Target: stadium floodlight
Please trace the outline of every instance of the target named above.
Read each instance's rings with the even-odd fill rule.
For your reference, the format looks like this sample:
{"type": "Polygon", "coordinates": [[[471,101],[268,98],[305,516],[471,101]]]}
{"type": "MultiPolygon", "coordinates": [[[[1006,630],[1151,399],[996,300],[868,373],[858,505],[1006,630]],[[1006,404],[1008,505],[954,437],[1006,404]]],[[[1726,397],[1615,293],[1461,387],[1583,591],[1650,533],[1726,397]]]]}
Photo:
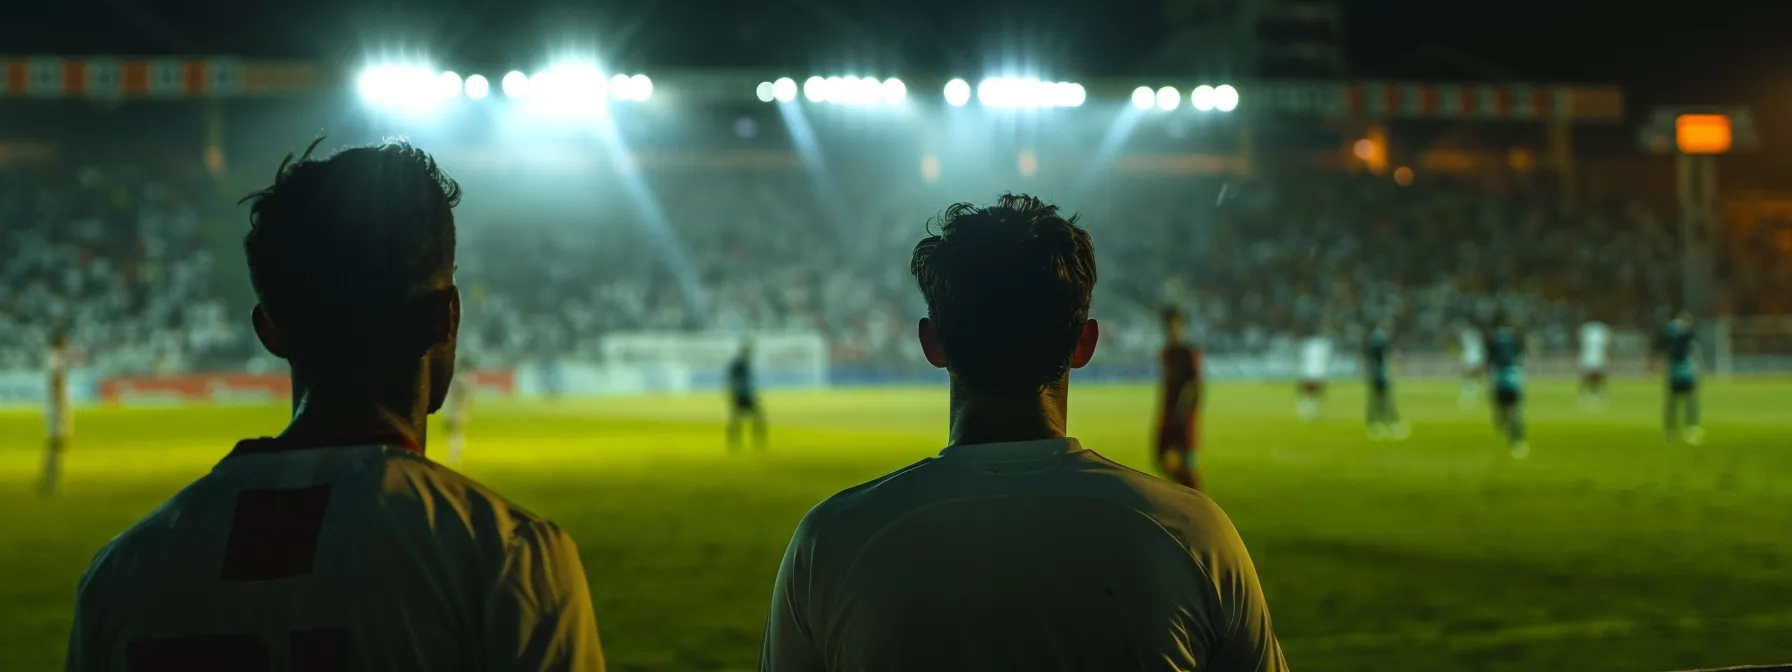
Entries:
{"type": "Polygon", "coordinates": [[[557,116],[573,116],[595,112],[602,109],[606,96],[605,78],[594,64],[583,63],[562,63],[536,74],[529,79],[530,104],[535,110],[557,116]]]}
{"type": "Polygon", "coordinates": [[[1199,111],[1208,111],[1214,109],[1216,105],[1216,89],[1211,86],[1203,84],[1195,88],[1191,93],[1191,104],[1193,108],[1199,111]]]}
{"type": "Polygon", "coordinates": [[[824,84],[822,100],[825,102],[831,102],[836,103],[843,102],[848,93],[848,89],[843,78],[836,76],[831,76],[824,79],[824,84]]]}
{"type": "Polygon", "coordinates": [[[425,112],[452,95],[458,94],[459,77],[455,75],[456,92],[450,93],[446,92],[442,75],[430,68],[409,66],[373,66],[364,70],[357,79],[357,90],[368,103],[387,109],[409,112],[425,112]]]}
{"type": "Polygon", "coordinates": [[[452,71],[444,71],[438,77],[438,98],[454,98],[462,94],[464,82],[460,75],[452,71]]]}
{"type": "Polygon", "coordinates": [[[1173,87],[1165,86],[1157,90],[1156,97],[1157,106],[1161,109],[1167,111],[1177,109],[1181,99],[1179,92],[1173,87]]]}
{"type": "Polygon", "coordinates": [[[1034,108],[1079,106],[1086,98],[1086,93],[1078,83],[1042,81],[1036,78],[995,77],[983,80],[977,87],[977,96],[980,103],[989,107],[1034,108]]]}
{"type": "Polygon", "coordinates": [[[1230,112],[1236,109],[1239,102],[1239,94],[1235,87],[1228,84],[1223,84],[1215,88],[1214,106],[1218,111],[1225,112],[1230,112]]]}
{"type": "Polygon", "coordinates": [[[475,74],[466,78],[464,85],[464,91],[468,98],[475,100],[484,99],[489,93],[489,81],[483,75],[475,74]]]}
{"type": "Polygon", "coordinates": [[[609,94],[611,98],[621,100],[633,100],[630,77],[628,75],[622,74],[616,74],[609,79],[609,94]]]}
{"type": "Polygon", "coordinates": [[[900,105],[905,101],[907,93],[905,84],[899,79],[890,78],[883,81],[880,86],[882,99],[885,104],[893,106],[900,105]]]}
{"type": "Polygon", "coordinates": [[[501,89],[508,98],[520,98],[528,96],[530,80],[528,76],[518,71],[511,71],[504,76],[501,81],[501,89]]]}
{"type": "Polygon", "coordinates": [[[762,81],[757,86],[755,90],[756,96],[760,101],[768,103],[773,102],[775,91],[774,83],[762,81]]]}
{"type": "Polygon", "coordinates": [[[1079,107],[1086,101],[1086,92],[1083,86],[1077,83],[1069,82],[1056,82],[1049,85],[1050,106],[1057,107],[1079,107]]]}
{"type": "Polygon", "coordinates": [[[968,103],[971,93],[969,84],[961,79],[952,79],[944,86],[944,96],[949,105],[956,107],[961,107],[968,103]]]}
{"type": "Polygon", "coordinates": [[[634,96],[633,100],[640,102],[644,102],[652,98],[654,90],[654,86],[651,79],[647,76],[643,74],[635,74],[630,77],[631,85],[633,89],[634,96]]]}
{"type": "Polygon", "coordinates": [[[1135,108],[1143,110],[1149,110],[1155,105],[1155,95],[1151,87],[1141,86],[1132,91],[1131,101],[1135,108]]]}
{"type": "Polygon", "coordinates": [[[773,96],[777,101],[786,103],[795,101],[798,91],[797,83],[791,78],[787,77],[782,77],[772,82],[772,92],[773,96]]]}
{"type": "Polygon", "coordinates": [[[803,94],[806,99],[811,102],[822,102],[826,96],[828,85],[825,79],[818,76],[810,76],[804,83],[802,89],[803,94]]]}

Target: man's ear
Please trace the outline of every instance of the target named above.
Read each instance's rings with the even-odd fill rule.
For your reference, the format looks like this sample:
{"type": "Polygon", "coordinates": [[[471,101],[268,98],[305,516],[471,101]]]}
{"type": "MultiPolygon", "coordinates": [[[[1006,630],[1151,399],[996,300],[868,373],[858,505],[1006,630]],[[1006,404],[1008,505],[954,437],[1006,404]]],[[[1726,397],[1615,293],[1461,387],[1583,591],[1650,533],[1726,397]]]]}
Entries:
{"type": "Polygon", "coordinates": [[[929,318],[920,318],[918,325],[918,338],[925,357],[929,363],[937,368],[946,368],[948,364],[943,348],[939,342],[935,326],[929,318]]]}
{"type": "Polygon", "coordinates": [[[1089,319],[1084,322],[1075,348],[1070,361],[1071,368],[1076,369],[1081,368],[1088,364],[1094,355],[1099,338],[1100,329],[1097,320],[1089,319]]]}
{"type": "Polygon", "coordinates": [[[431,332],[431,344],[449,343],[456,339],[461,319],[461,297],[456,285],[438,291],[432,309],[431,332]]]}
{"type": "Polygon", "coordinates": [[[252,311],[252,324],[259,341],[269,353],[282,359],[287,359],[288,355],[278,330],[262,305],[257,304],[252,311]]]}

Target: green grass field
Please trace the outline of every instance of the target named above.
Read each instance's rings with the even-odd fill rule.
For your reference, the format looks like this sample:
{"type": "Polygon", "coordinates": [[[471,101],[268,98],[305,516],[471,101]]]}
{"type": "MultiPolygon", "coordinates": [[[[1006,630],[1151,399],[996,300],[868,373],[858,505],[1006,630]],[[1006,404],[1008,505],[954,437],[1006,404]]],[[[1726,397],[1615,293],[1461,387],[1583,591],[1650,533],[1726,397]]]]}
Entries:
{"type": "MultiPolygon", "coordinates": [[[[1658,387],[1639,381],[1617,385],[1611,410],[1580,411],[1568,382],[1545,383],[1531,395],[1533,456],[1522,462],[1507,458],[1484,409],[1460,410],[1451,383],[1406,384],[1399,397],[1416,433],[1405,443],[1368,442],[1360,429],[1361,388],[1334,390],[1326,420],[1310,426],[1296,422],[1286,386],[1214,386],[1204,419],[1202,466],[1212,495],[1234,518],[1257,562],[1287,658],[1299,670],[1617,670],[1646,672],[1747,663],[1792,662],[1792,381],[1715,384],[1704,394],[1709,442],[1700,448],[1664,444],[1658,431],[1658,387]]],[[[582,547],[610,666],[618,670],[752,669],[772,579],[788,535],[807,508],[834,492],[938,451],[946,430],[943,389],[851,391],[772,396],[773,446],[768,453],[729,456],[721,448],[720,400],[711,396],[604,401],[486,402],[475,410],[465,471],[564,526],[582,547]]],[[[52,500],[32,495],[43,426],[34,410],[0,415],[0,671],[60,670],[77,579],[97,547],[212,465],[238,438],[278,431],[283,407],[93,411],[81,414],[65,492],[52,500]]],[[[1146,465],[1149,388],[1083,386],[1073,391],[1071,430],[1089,447],[1135,467],[1146,465]]]]}

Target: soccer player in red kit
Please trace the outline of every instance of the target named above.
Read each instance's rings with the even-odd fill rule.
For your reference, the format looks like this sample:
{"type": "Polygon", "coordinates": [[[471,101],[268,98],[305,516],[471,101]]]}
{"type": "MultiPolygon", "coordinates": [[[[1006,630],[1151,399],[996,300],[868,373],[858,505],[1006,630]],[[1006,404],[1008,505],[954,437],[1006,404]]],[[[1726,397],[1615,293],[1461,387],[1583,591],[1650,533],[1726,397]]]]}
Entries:
{"type": "Polygon", "coordinates": [[[1198,411],[1202,391],[1201,354],[1199,350],[1184,343],[1184,316],[1174,308],[1166,308],[1163,314],[1165,345],[1160,355],[1162,395],[1157,418],[1157,459],[1160,469],[1170,480],[1191,488],[1200,489],[1194,458],[1197,445],[1198,411]]]}

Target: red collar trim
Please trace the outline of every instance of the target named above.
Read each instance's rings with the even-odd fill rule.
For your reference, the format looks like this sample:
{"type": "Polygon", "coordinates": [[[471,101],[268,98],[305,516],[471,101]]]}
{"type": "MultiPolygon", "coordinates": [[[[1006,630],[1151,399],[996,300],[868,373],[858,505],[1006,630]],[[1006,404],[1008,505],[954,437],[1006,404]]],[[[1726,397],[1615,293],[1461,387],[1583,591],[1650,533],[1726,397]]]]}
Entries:
{"type": "Polygon", "coordinates": [[[246,439],[238,442],[229,456],[247,454],[272,453],[322,448],[374,445],[392,446],[401,448],[419,455],[424,455],[423,448],[409,437],[401,434],[381,434],[368,437],[305,441],[299,441],[282,437],[265,437],[246,439]]]}

